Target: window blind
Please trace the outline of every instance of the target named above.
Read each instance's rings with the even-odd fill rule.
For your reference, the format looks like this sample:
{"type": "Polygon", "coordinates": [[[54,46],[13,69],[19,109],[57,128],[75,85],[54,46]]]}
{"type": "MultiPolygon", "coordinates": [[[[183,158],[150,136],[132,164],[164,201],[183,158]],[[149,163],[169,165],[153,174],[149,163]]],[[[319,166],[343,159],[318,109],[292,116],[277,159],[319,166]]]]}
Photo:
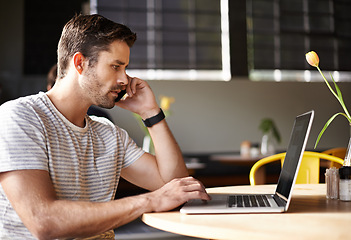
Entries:
{"type": "Polygon", "coordinates": [[[98,13],[116,22],[124,24],[131,28],[131,30],[137,33],[138,40],[132,48],[129,67],[129,71],[138,74],[142,74],[145,79],[163,79],[218,80],[228,80],[231,78],[230,73],[228,15],[228,4],[227,0],[145,0],[121,0],[117,1],[111,0],[96,0],[91,2],[91,13],[98,13]]]}
{"type": "MultiPolygon", "coordinates": [[[[313,69],[305,61],[305,54],[311,50],[316,51],[320,58],[320,66],[322,70],[337,71],[342,74],[345,78],[350,79],[349,71],[351,71],[351,66],[349,62],[351,54],[351,18],[350,14],[351,8],[351,2],[346,0],[247,0],[247,21],[249,70],[254,77],[258,77],[260,70],[299,70],[299,72],[305,74],[301,70],[309,70],[313,69]]],[[[298,72],[291,71],[295,76],[298,72]]]]}

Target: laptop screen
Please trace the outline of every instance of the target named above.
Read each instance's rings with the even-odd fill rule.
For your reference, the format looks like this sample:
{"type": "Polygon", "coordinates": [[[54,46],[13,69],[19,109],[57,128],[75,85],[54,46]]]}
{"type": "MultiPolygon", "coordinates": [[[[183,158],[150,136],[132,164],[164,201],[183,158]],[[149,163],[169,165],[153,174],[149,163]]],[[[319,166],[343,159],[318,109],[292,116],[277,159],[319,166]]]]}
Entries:
{"type": "Polygon", "coordinates": [[[300,158],[301,158],[306,145],[307,141],[313,118],[314,112],[312,111],[307,113],[306,113],[297,117],[296,118],[290,140],[287,150],[283,166],[280,175],[277,186],[276,192],[282,195],[287,199],[288,199],[292,189],[294,183],[295,175],[298,175],[296,170],[299,166],[300,158]]]}

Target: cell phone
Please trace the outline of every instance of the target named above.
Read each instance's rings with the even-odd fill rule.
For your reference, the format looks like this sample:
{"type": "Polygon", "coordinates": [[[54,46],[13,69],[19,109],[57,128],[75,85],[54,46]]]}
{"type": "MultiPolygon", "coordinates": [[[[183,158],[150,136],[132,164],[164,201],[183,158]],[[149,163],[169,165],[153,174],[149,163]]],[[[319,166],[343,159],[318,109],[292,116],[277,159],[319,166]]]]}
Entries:
{"type": "Polygon", "coordinates": [[[117,102],[121,99],[122,99],[125,94],[126,94],[126,90],[121,90],[118,94],[118,96],[115,100],[115,102],[117,102]]]}

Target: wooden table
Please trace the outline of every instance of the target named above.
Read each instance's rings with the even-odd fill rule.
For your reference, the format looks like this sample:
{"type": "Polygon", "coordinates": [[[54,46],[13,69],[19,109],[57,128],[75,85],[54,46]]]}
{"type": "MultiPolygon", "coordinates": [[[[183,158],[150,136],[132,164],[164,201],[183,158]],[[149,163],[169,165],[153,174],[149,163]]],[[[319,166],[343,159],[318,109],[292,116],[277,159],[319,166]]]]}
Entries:
{"type": "MultiPolygon", "coordinates": [[[[278,239],[326,239],[330,240],[339,239],[351,239],[351,232],[349,228],[351,221],[351,202],[344,202],[337,200],[329,200],[325,198],[326,188],[325,184],[303,184],[299,185],[295,185],[293,196],[288,212],[284,213],[271,214],[223,214],[201,215],[190,215],[182,214],[178,211],[174,211],[162,213],[148,213],[143,215],[142,219],[146,224],[159,229],[179,234],[201,238],[212,239],[267,239],[271,240],[278,239]]],[[[208,193],[246,193],[250,192],[267,193],[273,193],[275,189],[275,185],[257,185],[255,186],[241,186],[214,188],[208,189],[208,193]]]]}

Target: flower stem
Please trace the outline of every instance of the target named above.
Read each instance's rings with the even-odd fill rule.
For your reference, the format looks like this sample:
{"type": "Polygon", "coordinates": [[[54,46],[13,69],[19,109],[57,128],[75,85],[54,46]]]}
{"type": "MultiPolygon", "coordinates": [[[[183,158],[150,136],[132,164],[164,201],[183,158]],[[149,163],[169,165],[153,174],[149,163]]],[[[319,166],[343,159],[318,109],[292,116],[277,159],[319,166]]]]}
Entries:
{"type": "MultiPolygon", "coordinates": [[[[332,88],[322,72],[319,67],[320,66],[316,66],[318,70],[322,76],[325,82],[330,90],[337,99],[341,105],[343,109],[346,114],[345,116],[349,121],[350,122],[351,117],[344,103],[343,102],[335,92],[332,88]]],[[[336,84],[335,81],[334,83],[336,84]]]]}
{"type": "Polygon", "coordinates": [[[317,67],[318,70],[322,76],[328,87],[335,97],[339,100],[339,99],[337,95],[330,85],[329,83],[322,72],[318,66],[317,67]]]}

